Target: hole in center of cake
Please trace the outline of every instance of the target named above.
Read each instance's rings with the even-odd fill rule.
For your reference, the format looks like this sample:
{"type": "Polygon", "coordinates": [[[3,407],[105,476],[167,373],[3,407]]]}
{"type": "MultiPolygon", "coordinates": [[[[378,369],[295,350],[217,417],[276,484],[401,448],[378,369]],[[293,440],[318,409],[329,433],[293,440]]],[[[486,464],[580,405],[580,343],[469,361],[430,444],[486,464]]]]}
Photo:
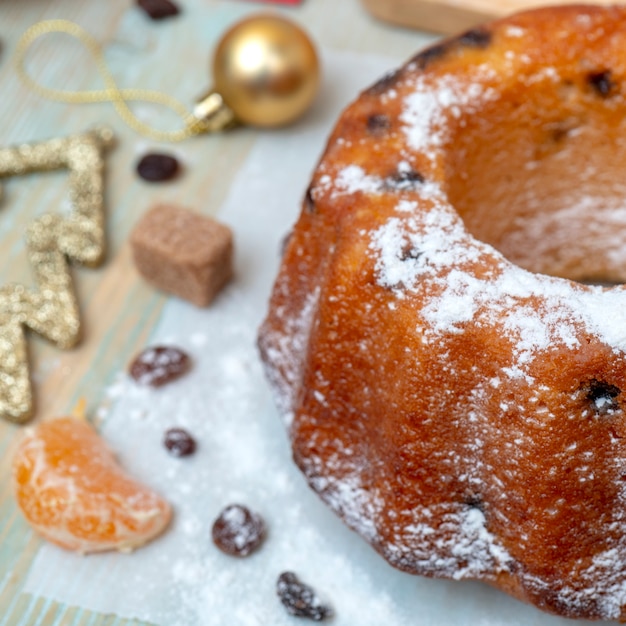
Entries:
{"type": "MultiPolygon", "coordinates": [[[[526,80],[462,121],[452,135],[446,164],[449,198],[474,236],[492,245],[514,263],[529,270],[584,282],[607,285],[626,282],[626,111],[620,85],[611,83],[611,92],[600,92],[589,79],[589,72],[556,80],[553,75],[533,83],[526,80]]],[[[600,68],[592,76],[606,76],[608,70],[600,68]]]]}

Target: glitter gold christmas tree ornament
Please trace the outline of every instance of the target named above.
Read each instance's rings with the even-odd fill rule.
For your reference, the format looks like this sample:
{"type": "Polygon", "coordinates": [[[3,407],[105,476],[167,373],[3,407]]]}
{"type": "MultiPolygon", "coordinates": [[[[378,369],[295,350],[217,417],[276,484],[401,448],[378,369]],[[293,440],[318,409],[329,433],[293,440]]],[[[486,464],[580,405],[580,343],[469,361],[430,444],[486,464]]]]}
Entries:
{"type": "Polygon", "coordinates": [[[0,149],[0,178],[26,175],[31,173],[63,169],[69,170],[71,211],[68,215],[44,214],[32,223],[26,232],[26,245],[29,259],[33,269],[37,289],[30,289],[20,283],[0,288],[0,416],[19,423],[27,421],[33,413],[33,402],[26,345],[25,326],[64,350],[73,346],[80,340],[80,319],[68,259],[90,267],[96,267],[104,258],[105,242],[103,189],[104,151],[113,144],[113,133],[108,129],[99,129],[84,134],[32,144],[0,149]]]}

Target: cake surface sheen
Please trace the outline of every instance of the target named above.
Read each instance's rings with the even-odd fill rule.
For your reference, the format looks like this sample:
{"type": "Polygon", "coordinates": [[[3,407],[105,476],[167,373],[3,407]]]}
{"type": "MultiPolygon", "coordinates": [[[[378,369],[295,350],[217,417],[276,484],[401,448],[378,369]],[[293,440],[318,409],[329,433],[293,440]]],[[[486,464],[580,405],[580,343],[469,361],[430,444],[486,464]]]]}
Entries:
{"type": "Polygon", "coordinates": [[[314,176],[286,249],[259,341],[263,360],[290,433],[296,463],[320,497],[395,567],[425,576],[482,580],[541,608],[568,617],[626,620],[626,287],[626,194],[626,8],[572,7],[543,8],[502,19],[433,46],[367,90],[341,115],[314,176]]]}

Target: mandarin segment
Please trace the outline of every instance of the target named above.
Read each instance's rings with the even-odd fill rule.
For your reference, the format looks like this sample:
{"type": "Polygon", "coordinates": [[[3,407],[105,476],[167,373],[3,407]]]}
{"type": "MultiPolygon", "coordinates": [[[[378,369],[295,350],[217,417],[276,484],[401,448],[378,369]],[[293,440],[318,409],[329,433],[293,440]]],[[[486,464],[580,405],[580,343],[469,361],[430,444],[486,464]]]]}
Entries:
{"type": "Polygon", "coordinates": [[[13,486],[18,504],[30,525],[46,539],[64,548],[84,553],[112,550],[127,551],[142,545],[162,533],[171,520],[171,506],[151,489],[128,476],[119,465],[104,441],[87,421],[73,417],[62,417],[44,422],[28,430],[17,448],[12,464],[13,486]]]}

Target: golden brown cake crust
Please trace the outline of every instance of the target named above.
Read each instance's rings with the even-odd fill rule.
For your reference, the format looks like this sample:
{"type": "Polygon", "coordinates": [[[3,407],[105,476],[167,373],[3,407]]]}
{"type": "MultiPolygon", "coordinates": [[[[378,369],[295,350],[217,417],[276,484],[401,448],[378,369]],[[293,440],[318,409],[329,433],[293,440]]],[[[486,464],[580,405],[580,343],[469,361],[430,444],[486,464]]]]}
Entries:
{"type": "Polygon", "coordinates": [[[626,282],[626,14],[626,8],[577,7],[543,8],[498,21],[429,48],[361,94],[341,116],[315,174],[288,245],[260,337],[261,352],[280,407],[287,421],[296,461],[315,491],[397,568],[427,576],[483,580],[542,608],[568,617],[626,619],[626,358],[626,288],[582,284],[586,281],[626,282]]]}

